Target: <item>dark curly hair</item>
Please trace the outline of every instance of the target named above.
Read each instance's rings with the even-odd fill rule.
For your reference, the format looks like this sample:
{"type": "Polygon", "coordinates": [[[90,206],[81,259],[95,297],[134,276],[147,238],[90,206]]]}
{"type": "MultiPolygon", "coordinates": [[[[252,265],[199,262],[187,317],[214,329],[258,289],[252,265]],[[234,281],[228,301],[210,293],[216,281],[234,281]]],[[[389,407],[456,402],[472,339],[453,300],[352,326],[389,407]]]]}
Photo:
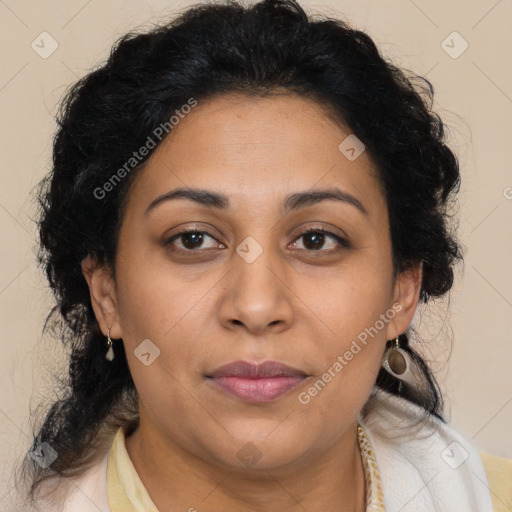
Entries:
{"type": "MultiPolygon", "coordinates": [[[[376,166],[387,201],[394,270],[400,272],[422,263],[421,302],[444,295],[452,286],[454,265],[462,254],[450,228],[450,206],[459,187],[460,178],[457,158],[445,144],[443,121],[432,111],[433,87],[427,79],[398,68],[382,57],[371,38],[343,21],[319,16],[308,16],[294,0],[264,0],[249,7],[230,0],[192,6],[170,22],[143,33],[130,33],[117,40],[106,62],[73,85],[62,100],[57,118],[58,128],[54,139],[52,172],[40,183],[40,250],[39,257],[57,301],[48,318],[69,350],[69,374],[63,394],[50,408],[35,437],[32,449],[45,441],[58,452],[58,457],[46,471],[26,457],[25,466],[30,469],[32,494],[46,478],[57,473],[68,476],[78,474],[98,455],[101,447],[111,441],[116,429],[137,422],[137,396],[121,342],[112,363],[105,360],[105,340],[92,309],[88,286],[81,269],[81,261],[89,254],[113,270],[125,198],[135,175],[148,162],[149,153],[100,201],[97,192],[146,142],[149,135],[192,98],[199,102],[227,92],[263,96],[278,91],[310,99],[326,107],[329,115],[348,126],[365,145],[376,166]]],[[[442,395],[426,363],[409,345],[406,332],[400,341],[424,374],[425,387],[404,386],[400,395],[442,420],[442,395]]],[[[381,369],[375,387],[398,395],[398,381],[381,369]]]]}

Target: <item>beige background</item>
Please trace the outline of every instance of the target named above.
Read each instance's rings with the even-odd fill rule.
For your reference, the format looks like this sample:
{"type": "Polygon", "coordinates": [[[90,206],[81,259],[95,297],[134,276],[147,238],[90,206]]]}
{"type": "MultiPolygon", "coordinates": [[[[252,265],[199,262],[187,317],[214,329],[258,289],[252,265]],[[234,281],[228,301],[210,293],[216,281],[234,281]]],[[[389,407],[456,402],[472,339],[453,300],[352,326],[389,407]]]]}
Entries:
{"type": "MultiPolygon", "coordinates": [[[[423,336],[426,351],[434,362],[446,396],[446,413],[453,425],[479,448],[512,458],[512,124],[512,1],[340,0],[302,1],[304,8],[347,18],[355,27],[368,31],[385,54],[399,64],[429,78],[436,88],[436,107],[448,125],[450,143],[459,157],[463,175],[459,236],[466,249],[465,265],[459,269],[456,285],[450,299],[417,315],[417,326],[423,336]],[[454,30],[468,42],[468,49],[455,59],[448,55],[441,44],[454,30]]],[[[1,111],[0,138],[2,163],[0,173],[0,323],[2,327],[0,369],[0,482],[0,500],[7,490],[11,464],[28,445],[31,421],[29,406],[35,407],[45,389],[51,389],[48,370],[59,358],[58,343],[49,336],[41,337],[42,323],[52,303],[44,278],[35,263],[36,233],[32,189],[50,167],[55,108],[65,88],[107,57],[112,42],[125,32],[192,3],[183,1],[114,1],[84,0],[52,1],[0,0],[0,105],[1,111]],[[45,60],[30,47],[42,32],[47,32],[58,42],[57,50],[45,60]]],[[[462,48],[459,35],[446,39],[454,52],[462,48]]]]}

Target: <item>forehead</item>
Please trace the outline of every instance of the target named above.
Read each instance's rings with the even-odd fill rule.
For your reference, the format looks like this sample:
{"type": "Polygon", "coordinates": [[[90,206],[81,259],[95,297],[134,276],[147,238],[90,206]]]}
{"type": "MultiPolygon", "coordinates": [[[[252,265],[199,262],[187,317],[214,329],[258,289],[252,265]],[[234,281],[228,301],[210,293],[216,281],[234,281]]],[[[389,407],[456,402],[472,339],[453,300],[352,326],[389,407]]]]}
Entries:
{"type": "Polygon", "coordinates": [[[190,113],[182,117],[169,136],[158,146],[133,184],[129,200],[135,208],[141,208],[157,196],[178,187],[190,186],[219,191],[233,197],[232,206],[257,205],[267,208],[282,196],[301,190],[336,186],[368,203],[370,208],[386,208],[374,165],[368,152],[363,150],[356,159],[347,158],[355,153],[346,153],[347,143],[359,152],[361,148],[348,127],[326,115],[325,107],[312,100],[294,95],[279,95],[263,97],[230,94],[200,102],[190,113]]]}

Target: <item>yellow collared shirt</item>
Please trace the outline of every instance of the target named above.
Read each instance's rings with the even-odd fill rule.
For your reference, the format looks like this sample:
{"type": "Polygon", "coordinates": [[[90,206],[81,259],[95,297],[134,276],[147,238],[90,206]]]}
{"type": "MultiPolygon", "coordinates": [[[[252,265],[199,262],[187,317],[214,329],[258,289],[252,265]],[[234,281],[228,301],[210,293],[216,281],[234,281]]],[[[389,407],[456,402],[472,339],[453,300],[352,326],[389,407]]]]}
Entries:
{"type": "MultiPolygon", "coordinates": [[[[111,512],[159,512],[154,504],[135,469],[126,449],[124,432],[121,427],[116,435],[108,458],[107,473],[108,496],[111,512]]],[[[512,512],[512,460],[481,452],[482,459],[488,479],[495,512],[512,512]]],[[[362,426],[358,424],[358,440],[365,477],[366,501],[366,512],[385,512],[383,495],[379,471],[371,444],[362,426]]]]}

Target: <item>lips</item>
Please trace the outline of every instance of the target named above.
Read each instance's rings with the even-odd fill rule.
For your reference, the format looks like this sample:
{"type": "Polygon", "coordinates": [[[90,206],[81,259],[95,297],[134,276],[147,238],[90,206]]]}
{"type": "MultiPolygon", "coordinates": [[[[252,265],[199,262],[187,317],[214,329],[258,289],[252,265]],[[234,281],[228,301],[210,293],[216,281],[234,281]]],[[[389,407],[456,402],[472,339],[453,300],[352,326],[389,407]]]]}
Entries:
{"type": "Polygon", "coordinates": [[[256,364],[244,361],[236,361],[219,368],[206,377],[219,390],[249,402],[267,402],[275,399],[290,391],[304,381],[309,375],[297,369],[276,361],[267,361],[260,364],[256,364]]]}

